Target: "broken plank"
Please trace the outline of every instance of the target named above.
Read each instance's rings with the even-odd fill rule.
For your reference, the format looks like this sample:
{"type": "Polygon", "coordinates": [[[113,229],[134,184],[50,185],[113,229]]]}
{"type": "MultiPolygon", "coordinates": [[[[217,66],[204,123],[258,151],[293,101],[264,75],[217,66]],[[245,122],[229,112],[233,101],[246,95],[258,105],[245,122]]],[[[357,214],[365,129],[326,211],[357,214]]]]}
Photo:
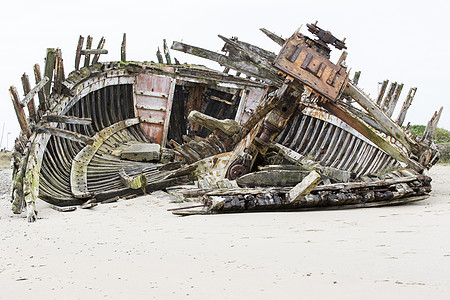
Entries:
{"type": "MultiPolygon", "coordinates": [[[[30,120],[34,122],[38,122],[38,118],[36,109],[34,101],[34,94],[30,95],[30,96],[25,103],[23,101],[21,104],[22,106],[27,105],[30,120]]],[[[21,78],[23,87],[24,95],[28,95],[31,91],[31,88],[28,75],[24,73],[21,78]]]]}
{"type": "Polygon", "coordinates": [[[44,125],[34,125],[33,128],[35,130],[39,133],[47,133],[56,136],[74,141],[79,142],[86,144],[92,144],[94,140],[93,138],[74,132],[54,127],[52,127],[44,125]]]}
{"type": "Polygon", "coordinates": [[[81,54],[82,48],[84,41],[84,37],[80,35],[76,51],[75,60],[75,70],[78,70],[81,58],[81,54]]]}
{"type": "Polygon", "coordinates": [[[91,49],[92,43],[93,38],[89,35],[88,35],[86,43],[86,50],[83,51],[82,49],[81,54],[84,55],[85,55],[85,60],[84,67],[88,67],[90,63],[90,54],[92,54],[88,51],[91,49]],[[85,51],[87,50],[88,52],[85,51]]]}
{"type": "Polygon", "coordinates": [[[103,36],[100,40],[96,50],[99,51],[107,51],[103,53],[104,52],[95,53],[95,54],[92,61],[92,65],[96,64],[98,61],[101,53],[102,54],[107,54],[108,52],[107,50],[103,50],[104,44],[105,44],[105,40],[103,36]]]}
{"type": "Polygon", "coordinates": [[[393,113],[403,88],[403,84],[399,84],[396,88],[394,94],[390,103],[386,110],[386,114],[390,117],[391,117],[393,113]]]}
{"type": "Polygon", "coordinates": [[[278,45],[283,46],[285,42],[285,39],[268,30],[264,28],[260,28],[261,31],[273,41],[278,44],[278,45]]]}
{"type": "Polygon", "coordinates": [[[288,199],[289,203],[294,204],[298,202],[304,197],[308,194],[321,182],[321,178],[319,174],[317,172],[313,171],[312,171],[299,183],[293,188],[289,191],[288,195],[288,199]]]}
{"type": "Polygon", "coordinates": [[[28,126],[25,113],[19,99],[19,95],[16,88],[12,85],[9,89],[13,104],[19,124],[23,133],[28,137],[32,136],[31,135],[31,132],[28,126]]]}
{"type": "MultiPolygon", "coordinates": [[[[51,82],[53,78],[54,68],[55,68],[56,54],[56,50],[53,48],[47,48],[47,53],[45,62],[44,77],[48,77],[49,81],[45,84],[43,90],[47,99],[49,99],[50,94],[51,90],[51,82]]],[[[47,103],[47,107],[51,106],[47,103]]]]}
{"type": "Polygon", "coordinates": [[[119,174],[121,181],[127,188],[134,189],[142,189],[145,195],[145,188],[148,184],[148,182],[147,178],[144,174],[140,174],[136,176],[129,176],[124,170],[124,169],[119,170],[119,174]]]}
{"type": "Polygon", "coordinates": [[[170,53],[167,45],[166,39],[163,39],[163,48],[166,61],[166,64],[172,65],[170,53]]]}
{"type": "MultiPolygon", "coordinates": [[[[38,108],[41,112],[42,115],[47,109],[46,104],[46,100],[44,91],[43,91],[41,87],[38,92],[39,104],[39,108],[38,108]]],[[[35,84],[38,85],[42,80],[40,68],[39,64],[35,64],[34,66],[35,84]]],[[[41,85],[44,86],[44,85],[45,84],[41,85]]]]}
{"type": "Polygon", "coordinates": [[[236,134],[240,131],[241,127],[236,121],[229,119],[220,120],[210,116],[204,114],[198,111],[192,110],[188,117],[189,120],[198,124],[213,131],[218,129],[229,136],[236,134]]]}
{"type": "Polygon", "coordinates": [[[45,122],[52,122],[69,124],[86,125],[91,125],[92,123],[92,119],[90,118],[81,118],[72,116],[58,115],[46,115],[42,117],[42,121],[45,122]]]}
{"type": "Polygon", "coordinates": [[[383,82],[377,98],[377,102],[376,102],[378,106],[382,106],[381,105],[383,98],[385,92],[388,84],[389,82],[389,80],[384,80],[383,82]]]}
{"type": "Polygon", "coordinates": [[[417,89],[415,86],[414,88],[410,88],[408,95],[403,104],[399,114],[397,118],[396,123],[401,127],[404,121],[408,110],[411,105],[415,95],[417,89]]]}
{"type": "Polygon", "coordinates": [[[23,107],[29,103],[33,98],[35,94],[39,92],[49,80],[49,78],[48,77],[44,77],[34,88],[29,91],[21,102],[21,106],[23,107]]]}
{"type": "Polygon", "coordinates": [[[126,33],[124,33],[123,36],[123,38],[121,46],[121,60],[122,62],[126,62],[126,33]]]}

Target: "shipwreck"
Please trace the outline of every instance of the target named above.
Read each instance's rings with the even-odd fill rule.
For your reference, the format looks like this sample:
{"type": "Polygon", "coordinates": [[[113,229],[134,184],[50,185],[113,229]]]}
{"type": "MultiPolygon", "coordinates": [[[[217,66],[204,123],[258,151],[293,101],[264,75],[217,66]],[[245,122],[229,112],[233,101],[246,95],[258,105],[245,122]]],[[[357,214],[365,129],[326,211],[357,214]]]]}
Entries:
{"type": "Polygon", "coordinates": [[[188,202],[188,206],[172,209],[177,215],[282,210],[300,210],[361,207],[401,204],[425,199],[431,190],[430,180],[425,171],[439,160],[439,152],[431,140],[443,108],[433,115],[423,136],[413,136],[403,122],[416,92],[416,87],[410,89],[397,117],[393,115],[404,85],[385,80],[376,99],[372,99],[358,87],[360,72],[355,72],[351,79],[346,63],[346,42],[318,26],[317,22],[306,26],[310,36],[297,31],[289,38],[285,39],[265,29],[260,30],[281,47],[278,55],[238,39],[218,36],[225,42],[221,53],[174,41],[170,49],[164,39],[162,51],[156,53],[157,61],[129,61],[126,57],[126,34],[123,35],[120,61],[100,62],[100,57],[108,52],[104,47],[106,39],[100,38],[97,48],[93,47],[93,38],[80,36],[76,51],[74,70],[66,76],[61,49],[48,48],[43,73],[37,63],[33,68],[36,86],[32,89],[28,75],[22,75],[24,97],[11,85],[10,93],[22,132],[15,142],[12,163],[13,172],[12,211],[21,214],[26,208],[28,220],[33,223],[37,219],[36,200],[41,199],[61,211],[74,209],[78,205],[88,207],[157,190],[165,190],[188,202]],[[218,71],[198,65],[181,64],[169,51],[179,51],[217,62],[224,70],[218,71]],[[342,52],[337,62],[330,62],[331,47],[342,52]]]}

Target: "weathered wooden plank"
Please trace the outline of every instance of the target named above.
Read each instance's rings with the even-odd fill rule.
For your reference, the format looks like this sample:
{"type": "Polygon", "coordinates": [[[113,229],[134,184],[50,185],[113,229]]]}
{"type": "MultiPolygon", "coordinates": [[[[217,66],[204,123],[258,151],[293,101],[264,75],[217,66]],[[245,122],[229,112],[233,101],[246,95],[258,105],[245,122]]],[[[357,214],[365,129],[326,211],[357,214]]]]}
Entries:
{"type": "Polygon", "coordinates": [[[11,97],[16,114],[18,121],[22,131],[27,137],[31,137],[31,132],[28,126],[25,113],[22,106],[21,105],[19,95],[16,88],[12,85],[9,90],[11,95],[11,97]]]}
{"type": "Polygon", "coordinates": [[[443,108],[442,106],[440,109],[440,110],[434,113],[431,119],[427,124],[424,134],[422,138],[422,141],[432,141],[433,136],[437,128],[437,125],[439,121],[443,108]]]}
{"type": "Polygon", "coordinates": [[[49,82],[44,86],[43,90],[46,96],[46,99],[48,99],[50,95],[51,89],[51,82],[53,78],[54,68],[55,68],[56,54],[56,49],[52,48],[47,48],[47,53],[46,57],[44,73],[44,77],[48,77],[49,78],[49,82]]]}
{"type": "Polygon", "coordinates": [[[169,49],[167,45],[166,39],[163,39],[163,46],[164,54],[166,61],[167,64],[171,65],[172,63],[170,54],[169,49]]]}
{"type": "Polygon", "coordinates": [[[386,111],[386,109],[388,106],[392,98],[394,93],[397,86],[397,82],[392,82],[390,85],[389,89],[380,106],[382,110],[382,111],[386,111]]]}
{"type": "Polygon", "coordinates": [[[303,180],[310,172],[303,170],[292,170],[283,168],[276,170],[264,170],[256,172],[249,173],[242,176],[236,179],[237,184],[242,187],[269,186],[293,186],[297,184],[303,180]]]}
{"type": "Polygon", "coordinates": [[[362,71],[358,71],[354,73],[354,77],[353,77],[352,81],[356,86],[358,83],[360,78],[361,72],[362,71]]]}
{"type": "Polygon", "coordinates": [[[260,28],[261,31],[273,41],[278,44],[278,45],[283,46],[285,42],[285,39],[268,30],[264,28],[260,28]]]}
{"type": "Polygon", "coordinates": [[[28,104],[33,98],[35,94],[41,91],[41,90],[44,86],[49,80],[48,77],[44,77],[34,88],[29,91],[21,102],[21,106],[29,105],[28,104]]]}
{"type": "Polygon", "coordinates": [[[127,188],[134,189],[142,189],[143,192],[146,193],[145,188],[148,184],[148,182],[147,178],[144,174],[140,174],[136,176],[130,176],[126,174],[124,169],[119,170],[119,174],[121,181],[127,188]]]}
{"type": "Polygon", "coordinates": [[[63,82],[65,78],[63,62],[61,49],[58,48],[56,51],[55,62],[55,69],[54,84],[54,88],[56,92],[56,93],[61,94],[62,92],[62,82],[63,82]]]}
{"type": "Polygon", "coordinates": [[[75,70],[78,70],[81,58],[81,52],[83,45],[84,41],[84,37],[80,35],[78,42],[77,49],[76,48],[75,63],[75,70]]]}
{"type": "Polygon", "coordinates": [[[386,110],[386,114],[391,117],[397,104],[399,98],[404,85],[402,84],[397,85],[397,86],[391,101],[389,104],[389,105],[386,110]]]}
{"type": "MultiPolygon", "coordinates": [[[[324,103],[320,102],[319,105],[323,107],[342,120],[366,137],[383,150],[397,160],[403,162],[407,164],[412,168],[418,171],[420,171],[424,168],[416,162],[410,159],[407,154],[402,151],[394,145],[389,141],[380,135],[373,129],[364,122],[359,118],[348,111],[343,107],[336,103],[330,102],[324,103]]],[[[379,110],[375,104],[369,100],[374,107],[379,110]]]]}
{"type": "Polygon", "coordinates": [[[89,35],[88,35],[86,43],[86,49],[84,52],[82,49],[81,53],[83,56],[83,54],[85,55],[85,59],[84,66],[87,67],[90,65],[90,54],[92,54],[88,51],[91,49],[92,43],[93,38],[89,35]],[[85,51],[88,50],[87,52],[85,51]]]}
{"type": "Polygon", "coordinates": [[[417,89],[415,86],[414,88],[410,88],[408,95],[403,104],[399,114],[397,118],[396,123],[401,127],[404,121],[408,110],[411,105],[415,95],[417,89]]]}
{"type": "Polygon", "coordinates": [[[313,171],[312,171],[299,183],[289,191],[288,195],[288,199],[289,203],[294,204],[298,202],[304,197],[308,194],[321,182],[321,178],[319,174],[317,172],[313,171]]]}
{"type": "Polygon", "coordinates": [[[126,33],[124,33],[123,36],[123,38],[121,46],[121,61],[126,62],[126,33]]]}
{"type": "Polygon", "coordinates": [[[229,119],[220,120],[202,113],[194,110],[190,112],[188,118],[189,120],[198,124],[213,131],[218,129],[219,130],[230,136],[236,134],[240,131],[241,127],[236,121],[229,119]]]}
{"type": "MultiPolygon", "coordinates": [[[[21,104],[22,106],[27,105],[29,117],[32,122],[36,122],[38,121],[38,117],[35,105],[34,98],[34,94],[30,94],[30,95],[25,103],[24,100],[21,104]]],[[[21,78],[24,94],[26,97],[31,91],[31,87],[28,75],[24,73],[21,78]]]]}
{"type": "Polygon", "coordinates": [[[81,50],[81,54],[83,55],[87,55],[104,54],[108,54],[108,50],[104,49],[84,49],[86,50],[81,50]]]}
{"type": "Polygon", "coordinates": [[[389,80],[384,80],[383,82],[377,98],[377,105],[381,107],[381,105],[383,98],[385,92],[388,84],[389,82],[389,80]]]}
{"type": "Polygon", "coordinates": [[[200,57],[214,61],[218,62],[220,65],[231,68],[246,75],[253,76],[265,82],[270,83],[281,83],[282,79],[276,74],[275,70],[271,69],[269,70],[251,62],[238,59],[233,59],[225,55],[219,54],[215,52],[201,48],[185,44],[180,42],[174,41],[172,45],[171,49],[194,55],[200,57]]]}
{"type": "Polygon", "coordinates": [[[359,104],[373,117],[386,129],[390,136],[394,137],[397,141],[401,143],[406,149],[414,154],[419,156],[422,152],[419,144],[415,141],[408,135],[404,133],[400,126],[396,123],[384,113],[383,113],[377,105],[375,105],[371,99],[361,91],[350,83],[348,83],[344,91],[344,93],[351,97],[359,104]]]}
{"type": "Polygon", "coordinates": [[[158,63],[162,64],[164,63],[161,52],[159,48],[159,46],[156,53],[156,54],[158,62],[158,63]]]}
{"type": "Polygon", "coordinates": [[[79,142],[86,144],[92,144],[94,140],[93,138],[74,132],[58,128],[45,125],[34,125],[33,128],[35,130],[39,133],[47,133],[56,136],[74,141],[79,142]]]}
{"type": "MultiPolygon", "coordinates": [[[[92,65],[96,64],[98,61],[101,53],[102,54],[107,54],[108,52],[107,50],[103,50],[103,49],[105,42],[105,41],[104,37],[102,37],[99,42],[96,51],[97,49],[98,53],[95,53],[92,61],[92,65]],[[101,52],[104,51],[106,52],[101,52]]],[[[94,53],[93,51],[92,53],[94,53]]]]}
{"type": "MultiPolygon", "coordinates": [[[[39,104],[39,108],[38,108],[41,113],[41,115],[47,110],[46,103],[46,99],[44,91],[43,91],[41,87],[38,92],[39,104]]],[[[40,68],[39,64],[35,64],[34,66],[34,70],[35,80],[36,85],[40,85],[39,84],[42,80],[40,68]]],[[[48,81],[48,77],[44,77],[47,78],[48,81]]],[[[42,88],[44,85],[43,83],[42,88]]]]}
{"type": "Polygon", "coordinates": [[[44,115],[41,120],[44,122],[52,122],[70,124],[84,125],[88,125],[92,124],[92,119],[90,118],[81,118],[72,116],[60,115],[44,115]]]}

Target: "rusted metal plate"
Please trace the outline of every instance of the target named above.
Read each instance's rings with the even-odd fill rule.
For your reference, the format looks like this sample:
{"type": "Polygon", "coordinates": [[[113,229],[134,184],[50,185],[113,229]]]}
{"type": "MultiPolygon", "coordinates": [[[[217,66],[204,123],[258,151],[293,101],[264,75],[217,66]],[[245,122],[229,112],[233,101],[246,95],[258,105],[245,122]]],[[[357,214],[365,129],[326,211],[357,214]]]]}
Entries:
{"type": "Polygon", "coordinates": [[[144,131],[154,142],[164,146],[166,142],[166,138],[172,105],[173,94],[175,86],[175,80],[169,77],[160,76],[148,74],[141,74],[136,77],[135,92],[135,101],[136,115],[142,118],[143,121],[140,126],[144,131]]]}
{"type": "Polygon", "coordinates": [[[299,33],[296,33],[287,41],[274,62],[274,66],[283,72],[295,78],[330,100],[334,100],[338,98],[348,80],[348,75],[344,67],[335,65],[327,58],[311,48],[305,41],[305,37],[299,33]]]}

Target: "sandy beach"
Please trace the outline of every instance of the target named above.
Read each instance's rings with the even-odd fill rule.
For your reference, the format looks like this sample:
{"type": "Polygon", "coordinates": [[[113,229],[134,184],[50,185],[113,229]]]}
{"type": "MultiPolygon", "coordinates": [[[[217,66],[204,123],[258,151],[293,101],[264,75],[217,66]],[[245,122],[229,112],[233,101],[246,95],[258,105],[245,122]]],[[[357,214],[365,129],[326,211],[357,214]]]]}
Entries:
{"type": "MultiPolygon", "coordinates": [[[[349,210],[219,215],[178,217],[165,210],[178,206],[159,193],[109,204],[102,204],[92,209],[63,213],[55,211],[42,201],[38,202],[39,218],[36,223],[28,224],[24,214],[18,216],[11,213],[8,195],[4,194],[0,201],[0,299],[228,299],[380,299],[448,299],[450,290],[450,166],[440,166],[431,169],[433,192],[426,200],[402,206],[349,210]]],[[[7,181],[9,171],[1,171],[2,183],[7,181]]]]}

